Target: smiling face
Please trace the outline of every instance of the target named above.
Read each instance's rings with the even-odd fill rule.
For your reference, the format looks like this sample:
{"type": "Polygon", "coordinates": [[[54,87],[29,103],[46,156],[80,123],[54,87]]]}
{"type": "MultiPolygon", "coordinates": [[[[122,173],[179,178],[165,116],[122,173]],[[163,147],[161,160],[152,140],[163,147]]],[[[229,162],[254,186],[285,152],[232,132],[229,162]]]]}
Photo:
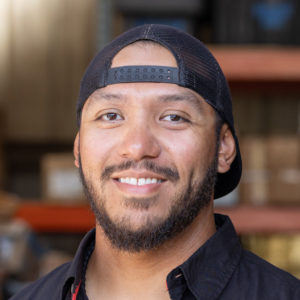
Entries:
{"type": "MultiPolygon", "coordinates": [[[[155,247],[178,232],[182,230],[192,222],[202,208],[212,199],[217,165],[216,156],[215,111],[197,93],[174,84],[164,83],[118,83],[95,91],[86,102],[83,108],[80,131],[75,143],[76,160],[81,169],[83,182],[97,219],[110,240],[115,246],[128,251],[138,251],[155,247]],[[160,234],[159,238],[155,234],[160,234]]],[[[142,45],[136,43],[122,49],[113,59],[112,67],[131,65],[159,65],[177,67],[174,57],[168,50],[158,45],[142,45]]]]}

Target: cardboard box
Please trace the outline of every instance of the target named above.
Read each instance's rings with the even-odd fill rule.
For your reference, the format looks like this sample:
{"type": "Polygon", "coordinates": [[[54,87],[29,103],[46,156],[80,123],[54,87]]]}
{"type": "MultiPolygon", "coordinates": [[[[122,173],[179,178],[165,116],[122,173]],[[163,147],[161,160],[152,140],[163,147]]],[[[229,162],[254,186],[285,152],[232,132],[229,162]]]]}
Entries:
{"type": "Polygon", "coordinates": [[[300,168],[284,168],[277,170],[272,169],[271,177],[269,183],[269,193],[268,197],[269,199],[269,203],[280,204],[300,204],[300,168]]]}
{"type": "Polygon", "coordinates": [[[240,186],[240,194],[241,202],[247,203],[258,204],[272,203],[275,204],[300,204],[300,139],[296,134],[291,136],[269,136],[265,137],[259,136],[246,137],[241,140],[241,148],[243,163],[243,173],[240,186]]]}
{"type": "Polygon", "coordinates": [[[265,140],[267,140],[266,147],[267,145],[266,154],[267,154],[266,167],[272,170],[276,170],[277,171],[285,169],[293,169],[295,170],[300,168],[300,136],[270,136],[265,140]]]}
{"type": "Polygon", "coordinates": [[[258,136],[250,136],[244,138],[240,140],[243,165],[243,171],[240,186],[240,202],[247,203],[258,204],[258,205],[266,203],[268,199],[268,183],[270,175],[266,167],[266,159],[267,155],[266,150],[266,143],[265,138],[258,136]]]}
{"type": "Polygon", "coordinates": [[[296,135],[292,136],[270,136],[267,140],[267,167],[270,171],[271,175],[269,183],[269,202],[276,204],[300,204],[300,137],[296,135]]]}
{"type": "Polygon", "coordinates": [[[72,154],[66,153],[60,153],[58,154],[48,154],[43,157],[41,162],[42,186],[42,196],[44,201],[52,203],[69,204],[81,204],[86,203],[85,196],[84,198],[82,185],[80,181],[79,173],[78,169],[74,166],[74,158],[72,154]]]}

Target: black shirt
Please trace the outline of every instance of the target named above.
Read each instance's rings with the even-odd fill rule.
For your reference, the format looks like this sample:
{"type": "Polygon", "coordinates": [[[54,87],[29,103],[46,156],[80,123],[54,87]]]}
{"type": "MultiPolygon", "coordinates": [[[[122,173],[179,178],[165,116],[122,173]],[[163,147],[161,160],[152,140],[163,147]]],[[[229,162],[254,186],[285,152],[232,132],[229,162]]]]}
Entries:
{"type": "MultiPolygon", "coordinates": [[[[227,216],[215,215],[217,229],[216,233],[185,262],[171,271],[166,278],[169,295],[172,300],[182,299],[187,300],[211,300],[215,299],[228,300],[276,300],[300,300],[300,281],[286,272],[281,270],[242,248],[238,237],[230,220],[227,216]]],[[[92,251],[95,237],[95,230],[91,230],[83,239],[72,262],[62,265],[44,277],[30,285],[15,296],[11,300],[66,300],[83,300],[87,299],[84,287],[85,269],[89,255],[92,251]]]]}

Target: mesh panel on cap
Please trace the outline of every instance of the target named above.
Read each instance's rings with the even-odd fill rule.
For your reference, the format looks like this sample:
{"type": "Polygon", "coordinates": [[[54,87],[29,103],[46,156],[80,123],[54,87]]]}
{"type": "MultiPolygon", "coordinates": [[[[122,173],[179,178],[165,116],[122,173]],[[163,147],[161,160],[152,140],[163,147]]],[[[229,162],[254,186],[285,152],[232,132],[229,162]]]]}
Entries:
{"type": "Polygon", "coordinates": [[[216,60],[205,46],[199,40],[184,32],[169,26],[153,24],[136,27],[124,33],[109,44],[101,51],[97,54],[88,67],[82,79],[77,107],[77,116],[78,124],[80,124],[81,112],[83,106],[88,97],[98,88],[105,87],[108,83],[108,72],[113,58],[121,49],[130,44],[140,40],[150,40],[161,44],[172,52],[177,62],[179,70],[179,85],[192,89],[202,96],[219,114],[224,121],[229,125],[235,140],[237,151],[237,155],[229,171],[224,174],[218,174],[215,190],[215,199],[225,195],[234,189],[238,183],[241,175],[242,166],[238,142],[235,132],[232,111],[231,97],[227,82],[216,60]]]}
{"type": "Polygon", "coordinates": [[[218,64],[215,59],[205,46],[197,39],[177,29],[174,35],[174,28],[167,28],[167,25],[162,31],[160,27],[152,26],[148,33],[147,38],[155,40],[168,48],[175,56],[182,73],[182,84],[184,87],[188,87],[194,90],[198,93],[218,111],[222,118],[226,120],[232,129],[234,129],[231,102],[231,98],[228,86],[224,76],[218,64]],[[226,113],[224,113],[224,107],[226,107],[226,113]]]}

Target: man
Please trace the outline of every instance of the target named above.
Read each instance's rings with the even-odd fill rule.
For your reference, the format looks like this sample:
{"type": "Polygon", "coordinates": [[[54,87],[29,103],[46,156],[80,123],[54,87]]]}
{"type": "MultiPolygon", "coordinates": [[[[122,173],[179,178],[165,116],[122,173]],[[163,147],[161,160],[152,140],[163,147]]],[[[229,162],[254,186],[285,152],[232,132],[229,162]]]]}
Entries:
{"type": "Polygon", "coordinates": [[[96,218],[96,229],[88,233],[82,242],[73,261],[60,267],[21,292],[15,299],[178,299],[300,299],[300,285],[298,280],[241,248],[238,238],[228,217],[213,214],[213,200],[232,191],[238,183],[241,175],[241,161],[238,143],[234,128],[230,95],[226,81],[216,61],[202,43],[191,36],[171,27],[159,25],[144,25],[126,32],[103,49],[90,64],[82,80],[77,109],[79,130],[74,143],[75,164],[79,168],[84,188],[96,218]]]}

